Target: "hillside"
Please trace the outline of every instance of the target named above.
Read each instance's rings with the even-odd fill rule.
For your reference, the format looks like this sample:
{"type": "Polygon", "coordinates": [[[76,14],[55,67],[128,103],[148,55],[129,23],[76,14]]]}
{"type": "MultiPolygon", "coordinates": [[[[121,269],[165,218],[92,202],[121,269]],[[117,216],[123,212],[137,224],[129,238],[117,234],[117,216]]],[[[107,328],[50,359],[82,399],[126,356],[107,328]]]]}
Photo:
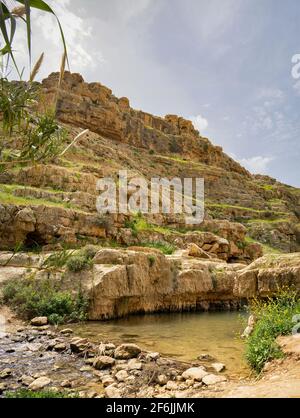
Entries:
{"type": "MultiPolygon", "coordinates": [[[[7,168],[0,175],[0,213],[1,249],[12,249],[21,241],[30,249],[35,243],[47,249],[52,249],[58,244],[81,245],[86,242],[99,243],[104,242],[130,246],[150,242],[165,242],[182,249],[190,242],[200,243],[201,248],[227,261],[252,260],[263,254],[257,242],[263,244],[266,252],[295,252],[300,250],[300,190],[280,183],[266,176],[253,175],[224,153],[221,147],[215,146],[195,130],[191,122],[175,115],[168,115],[163,118],[132,109],[127,98],[116,98],[108,88],[98,83],[85,83],[80,75],[66,72],[59,94],[57,118],[69,131],[69,143],[83,129],[89,128],[89,134],[79,141],[63,156],[48,164],[34,165],[20,164],[12,169],[7,168]],[[139,219],[122,215],[100,218],[96,211],[96,184],[97,178],[111,176],[116,179],[120,169],[127,169],[130,176],[140,175],[148,179],[155,177],[203,177],[205,181],[205,222],[197,228],[199,233],[196,237],[178,216],[155,215],[139,219]]],[[[54,73],[42,82],[43,98],[40,103],[51,102],[57,93],[58,73],[54,73]]],[[[17,139],[14,144],[17,152],[18,144],[17,139]]]]}

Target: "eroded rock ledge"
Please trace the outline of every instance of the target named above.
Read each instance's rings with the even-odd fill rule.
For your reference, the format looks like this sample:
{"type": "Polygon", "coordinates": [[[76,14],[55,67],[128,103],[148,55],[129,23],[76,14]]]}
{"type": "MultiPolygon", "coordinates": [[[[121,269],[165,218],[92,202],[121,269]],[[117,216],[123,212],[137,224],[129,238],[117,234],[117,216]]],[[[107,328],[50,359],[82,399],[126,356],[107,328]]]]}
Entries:
{"type": "Polygon", "coordinates": [[[92,269],[76,274],[64,271],[50,271],[42,268],[45,256],[39,255],[18,254],[13,257],[11,253],[0,253],[0,284],[17,277],[22,278],[34,275],[39,280],[49,278],[60,281],[63,288],[76,292],[80,285],[90,299],[89,320],[103,320],[115,318],[137,313],[170,312],[196,310],[200,311],[237,309],[250,298],[271,296],[283,285],[300,289],[300,253],[277,256],[268,255],[261,258],[248,266],[241,264],[228,264],[217,259],[204,259],[188,256],[188,251],[179,251],[171,256],[165,256],[159,251],[142,248],[126,249],[101,249],[94,258],[92,269]]]}

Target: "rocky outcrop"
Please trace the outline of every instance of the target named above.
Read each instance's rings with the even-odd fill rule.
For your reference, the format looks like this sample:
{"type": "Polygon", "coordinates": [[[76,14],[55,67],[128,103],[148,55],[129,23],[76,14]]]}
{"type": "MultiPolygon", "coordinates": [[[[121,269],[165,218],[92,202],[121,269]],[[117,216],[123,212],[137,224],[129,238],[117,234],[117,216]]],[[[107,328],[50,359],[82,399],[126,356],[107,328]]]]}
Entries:
{"type": "Polygon", "coordinates": [[[28,248],[32,248],[36,246],[44,246],[48,244],[53,244],[58,241],[68,244],[76,244],[80,236],[98,239],[106,237],[106,232],[97,215],[91,215],[79,212],[56,207],[42,206],[27,206],[5,205],[0,205],[0,248],[5,249],[11,249],[21,244],[28,248]]]}
{"type": "Polygon", "coordinates": [[[300,290],[300,253],[280,256],[277,261],[273,256],[263,257],[246,267],[242,264],[230,264],[216,260],[205,260],[190,256],[181,252],[176,253],[172,256],[165,256],[157,250],[137,248],[135,250],[109,249],[102,249],[95,256],[93,260],[93,266],[90,270],[75,274],[68,272],[45,270],[42,261],[45,256],[39,256],[31,257],[25,254],[18,254],[15,261],[11,253],[2,253],[0,259],[1,267],[0,272],[1,282],[4,283],[11,279],[11,268],[21,272],[20,277],[26,277],[30,266],[30,276],[34,275],[38,280],[51,279],[60,281],[62,288],[77,292],[79,285],[90,299],[89,320],[102,320],[126,316],[130,314],[160,312],[224,310],[236,309],[250,298],[272,296],[283,286],[293,287],[300,290]]]}
{"type": "Polygon", "coordinates": [[[13,249],[21,245],[29,250],[35,247],[41,247],[47,250],[61,244],[76,245],[81,244],[84,240],[95,244],[108,240],[114,240],[121,245],[132,246],[147,243],[169,243],[180,249],[186,249],[190,243],[197,244],[200,248],[218,258],[227,261],[238,260],[251,261],[262,255],[262,248],[256,244],[245,243],[246,229],[242,225],[225,221],[220,222],[214,221],[204,223],[202,227],[208,231],[196,231],[183,234],[175,230],[157,231],[150,229],[137,233],[129,228],[125,228],[126,222],[130,221],[130,216],[118,215],[112,215],[104,218],[97,214],[89,214],[80,211],[42,205],[38,206],[0,205],[0,249],[13,249]],[[219,235],[214,234],[207,230],[215,230],[219,235]]]}
{"type": "MultiPolygon", "coordinates": [[[[81,75],[66,72],[59,92],[58,109],[58,116],[60,120],[74,126],[84,127],[103,136],[138,147],[152,149],[160,153],[177,153],[198,159],[206,164],[219,166],[227,170],[250,175],[240,165],[222,152],[222,148],[213,146],[207,139],[200,136],[193,126],[192,122],[176,115],[168,115],[163,118],[154,116],[150,114],[132,109],[127,98],[116,98],[110,89],[98,83],[86,83],[81,75]]],[[[47,79],[43,80],[43,87],[48,101],[56,97],[59,74],[54,72],[47,79]]]]}
{"type": "Polygon", "coordinates": [[[235,296],[241,298],[266,297],[274,295],[281,288],[300,289],[300,253],[294,253],[296,254],[273,255],[267,255],[257,260],[243,270],[239,272],[235,280],[234,290],[233,292],[235,296]]]}

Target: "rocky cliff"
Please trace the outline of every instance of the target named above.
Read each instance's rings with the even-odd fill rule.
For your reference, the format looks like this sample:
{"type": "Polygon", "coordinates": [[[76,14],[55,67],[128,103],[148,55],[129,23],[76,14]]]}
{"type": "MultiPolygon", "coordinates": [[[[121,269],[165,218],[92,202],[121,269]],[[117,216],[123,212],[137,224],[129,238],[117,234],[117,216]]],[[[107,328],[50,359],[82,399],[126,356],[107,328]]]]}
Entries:
{"type": "MultiPolygon", "coordinates": [[[[196,242],[202,249],[227,261],[250,261],[262,255],[258,243],[263,244],[266,251],[292,252],[300,250],[300,190],[284,185],[266,176],[253,176],[224,153],[220,147],[214,145],[195,130],[191,122],[178,116],[168,115],[163,118],[132,109],[127,98],[116,98],[108,88],[98,83],[86,83],[80,75],[66,72],[59,93],[57,89],[58,73],[53,73],[43,81],[41,104],[51,103],[58,94],[58,108],[57,117],[69,132],[69,142],[86,127],[90,130],[89,134],[80,140],[63,156],[47,164],[38,165],[24,164],[0,173],[0,249],[12,249],[21,242],[29,249],[35,243],[42,248],[61,244],[80,245],[86,242],[98,244],[114,241],[120,245],[134,245],[158,241],[172,244],[182,249],[192,240],[182,218],[172,215],[162,215],[146,216],[144,222],[121,215],[102,218],[96,213],[96,182],[100,177],[107,176],[117,179],[119,170],[126,169],[130,177],[138,175],[148,179],[153,177],[184,178],[204,177],[205,181],[205,223],[195,228],[198,234],[196,242]]],[[[17,153],[18,143],[16,138],[15,147],[17,153]]]]}
{"type": "Polygon", "coordinates": [[[229,264],[216,259],[205,260],[191,255],[186,251],[180,251],[171,256],[165,256],[154,249],[136,248],[129,249],[102,249],[94,256],[92,269],[76,274],[60,269],[49,270],[44,267],[44,261],[50,254],[43,255],[0,253],[0,287],[13,278],[29,278],[34,276],[37,280],[51,280],[59,282],[62,288],[76,292],[80,287],[90,299],[89,319],[96,320],[116,318],[136,313],[224,310],[237,309],[250,298],[273,296],[281,287],[288,286],[300,290],[300,254],[289,254],[276,257],[269,255],[259,259],[248,266],[241,264],[229,264]]]}

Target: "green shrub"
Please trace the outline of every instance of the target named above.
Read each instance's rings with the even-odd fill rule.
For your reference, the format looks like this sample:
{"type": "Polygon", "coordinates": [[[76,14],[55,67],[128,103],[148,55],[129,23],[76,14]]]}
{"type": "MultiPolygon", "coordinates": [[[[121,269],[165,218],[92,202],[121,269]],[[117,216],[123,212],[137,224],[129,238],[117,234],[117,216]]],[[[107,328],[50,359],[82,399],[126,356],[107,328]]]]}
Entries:
{"type": "Polygon", "coordinates": [[[86,319],[86,315],[88,307],[88,301],[83,295],[80,288],[76,295],[72,295],[68,292],[60,290],[60,282],[49,279],[41,280],[32,279],[13,280],[8,282],[3,289],[3,302],[11,307],[16,311],[18,315],[25,319],[30,319],[36,316],[47,316],[50,323],[57,324],[68,322],[82,321],[86,319]]]}
{"type": "Polygon", "coordinates": [[[91,266],[91,260],[87,257],[85,255],[77,254],[68,259],[66,265],[69,271],[74,272],[79,272],[86,269],[91,266]]]}
{"type": "Polygon", "coordinates": [[[0,83],[0,110],[2,114],[2,126],[4,131],[11,135],[14,130],[20,131],[21,129],[26,127],[27,121],[29,117],[29,112],[30,108],[37,98],[38,91],[36,84],[28,83],[10,82],[6,79],[1,78],[0,83]]]}
{"type": "Polygon", "coordinates": [[[150,267],[151,267],[155,264],[156,258],[155,256],[151,255],[149,255],[148,258],[150,267]]]}
{"type": "Polygon", "coordinates": [[[300,313],[300,301],[295,291],[289,290],[281,290],[278,295],[273,299],[268,299],[264,301],[254,301],[250,307],[251,313],[256,316],[257,322],[253,332],[247,340],[246,347],[246,358],[248,363],[255,371],[260,372],[263,368],[265,363],[273,359],[283,357],[283,353],[276,342],[276,338],[281,335],[287,335],[291,334],[294,325],[293,316],[300,313]]]}
{"type": "Polygon", "coordinates": [[[75,398],[79,396],[71,394],[70,394],[63,392],[58,392],[49,390],[35,391],[31,391],[27,389],[20,389],[16,391],[5,392],[5,398],[15,398],[13,399],[19,398],[26,399],[33,398],[37,399],[38,398],[46,399],[47,398],[75,398]]]}
{"type": "Polygon", "coordinates": [[[50,113],[39,116],[31,117],[29,121],[29,125],[23,136],[23,142],[21,155],[21,159],[28,159],[34,161],[43,161],[48,160],[58,155],[61,151],[61,147],[64,143],[66,139],[66,130],[61,127],[55,120],[55,115],[50,113]]]}
{"type": "Polygon", "coordinates": [[[138,246],[150,248],[154,248],[160,250],[163,254],[168,255],[172,255],[176,249],[176,248],[174,245],[166,243],[160,242],[151,243],[153,242],[149,242],[145,243],[142,243],[138,246]]]}
{"type": "Polygon", "coordinates": [[[63,249],[52,254],[45,260],[42,266],[42,267],[47,269],[58,268],[63,268],[71,257],[73,253],[73,251],[69,251],[65,249],[63,249]]]}

